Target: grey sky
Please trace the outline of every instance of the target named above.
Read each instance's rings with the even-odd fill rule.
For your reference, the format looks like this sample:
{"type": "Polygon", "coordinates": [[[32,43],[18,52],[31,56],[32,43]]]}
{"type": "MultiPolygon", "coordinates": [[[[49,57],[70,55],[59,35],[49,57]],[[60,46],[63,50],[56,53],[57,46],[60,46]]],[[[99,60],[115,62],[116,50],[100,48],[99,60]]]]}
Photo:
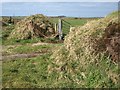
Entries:
{"type": "Polygon", "coordinates": [[[2,15],[5,16],[12,16],[14,15],[19,16],[23,16],[35,14],[40,14],[38,13],[44,14],[48,16],[57,16],[61,15],[76,17],[101,17],[105,16],[109,13],[117,10],[118,8],[118,2],[58,2],[60,3],[56,2],[17,2],[19,3],[15,2],[10,3],[6,2],[8,3],[2,3],[2,15]]]}

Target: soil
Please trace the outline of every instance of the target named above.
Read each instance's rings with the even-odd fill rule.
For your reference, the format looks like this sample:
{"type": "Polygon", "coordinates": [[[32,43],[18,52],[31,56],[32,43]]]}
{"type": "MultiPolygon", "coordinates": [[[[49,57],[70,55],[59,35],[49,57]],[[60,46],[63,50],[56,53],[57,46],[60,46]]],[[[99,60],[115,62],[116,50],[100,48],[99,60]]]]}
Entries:
{"type": "Polygon", "coordinates": [[[0,60],[4,61],[9,60],[15,60],[19,58],[20,59],[24,58],[28,58],[37,57],[37,56],[45,54],[46,53],[32,53],[28,54],[18,54],[6,56],[2,56],[2,60],[1,58],[0,60]]]}
{"type": "Polygon", "coordinates": [[[120,26],[120,24],[116,23],[112,23],[114,24],[109,24],[107,28],[105,29],[105,33],[103,38],[105,45],[107,53],[111,56],[112,60],[116,61],[115,62],[119,60],[120,56],[119,54],[120,52],[120,31],[118,27],[120,26]]]}

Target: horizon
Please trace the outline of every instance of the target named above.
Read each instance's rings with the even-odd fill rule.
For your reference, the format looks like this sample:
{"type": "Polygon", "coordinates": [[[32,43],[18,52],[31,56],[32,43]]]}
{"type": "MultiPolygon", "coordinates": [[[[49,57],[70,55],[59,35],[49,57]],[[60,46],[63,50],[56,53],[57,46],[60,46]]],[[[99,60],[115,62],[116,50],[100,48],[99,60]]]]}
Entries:
{"type": "Polygon", "coordinates": [[[86,18],[93,17],[104,17],[110,13],[114,11],[117,11],[118,9],[118,2],[32,2],[34,3],[30,2],[5,2],[3,3],[2,4],[2,14],[0,14],[0,16],[28,16],[38,14],[42,14],[49,17],[49,16],[54,17],[58,16],[75,17],[81,17],[85,18],[86,16],[86,18]]]}
{"type": "MultiPolygon", "coordinates": [[[[64,16],[63,19],[64,17],[67,18],[105,18],[103,17],[78,17],[70,16],[72,17],[68,16],[64,16]]],[[[1,17],[22,17],[33,16],[31,15],[28,15],[24,16],[0,16],[1,17]]],[[[61,16],[46,16],[49,17],[54,18],[59,17],[61,16]]],[[[34,14],[32,15],[37,15],[35,14],[34,14]]],[[[39,14],[39,13],[38,12],[38,14],[39,14]]]]}

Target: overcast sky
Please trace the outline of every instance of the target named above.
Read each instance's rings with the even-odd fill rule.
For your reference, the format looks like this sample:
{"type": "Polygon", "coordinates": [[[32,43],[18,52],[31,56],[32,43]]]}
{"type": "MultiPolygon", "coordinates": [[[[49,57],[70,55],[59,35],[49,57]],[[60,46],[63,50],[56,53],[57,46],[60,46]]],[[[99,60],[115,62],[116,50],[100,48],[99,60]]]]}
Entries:
{"type": "Polygon", "coordinates": [[[118,2],[58,2],[60,3],[56,2],[33,2],[35,3],[31,2],[5,2],[7,3],[2,3],[2,12],[0,16],[24,16],[36,14],[43,14],[49,16],[58,16],[62,15],[72,17],[103,17],[107,15],[107,14],[117,10],[118,8],[118,2]]]}
{"type": "Polygon", "coordinates": [[[2,2],[118,2],[120,0],[0,0],[2,2]]]}

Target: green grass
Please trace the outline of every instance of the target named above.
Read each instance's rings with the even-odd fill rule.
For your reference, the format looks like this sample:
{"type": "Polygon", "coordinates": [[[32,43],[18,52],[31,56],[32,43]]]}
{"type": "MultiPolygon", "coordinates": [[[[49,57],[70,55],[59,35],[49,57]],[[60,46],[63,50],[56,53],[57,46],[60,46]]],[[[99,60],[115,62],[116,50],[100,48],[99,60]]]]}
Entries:
{"type": "MultiPolygon", "coordinates": [[[[21,44],[32,43],[36,43],[40,41],[46,42],[50,42],[50,39],[37,38],[25,40],[21,40],[7,39],[9,36],[9,35],[14,28],[14,25],[10,25],[10,26],[3,27],[2,34],[2,44],[4,45],[8,45],[21,44]]],[[[73,26],[77,26],[80,25],[78,26],[84,25],[87,21],[87,19],[81,19],[69,18],[65,18],[64,20],[71,24],[73,26]]],[[[63,27],[63,34],[65,34],[65,35],[69,33],[70,27],[66,25],[64,26],[63,27]]],[[[52,22],[54,25],[54,23],[58,23],[58,18],[49,18],[50,22],[52,22]]],[[[55,40],[51,39],[52,41],[52,42],[57,40],[53,39],[55,40]]]]}
{"type": "MultiPolygon", "coordinates": [[[[99,62],[99,66],[98,66],[95,64],[89,64],[89,66],[86,66],[87,68],[85,72],[87,72],[85,74],[87,78],[84,78],[81,74],[83,68],[80,69],[73,74],[74,73],[65,73],[68,71],[61,71],[61,74],[56,71],[54,71],[51,73],[49,73],[48,66],[52,64],[53,60],[51,59],[50,58],[52,53],[52,49],[53,49],[56,47],[63,45],[63,43],[51,44],[44,45],[32,46],[33,43],[41,42],[57,42],[57,40],[53,39],[49,39],[37,38],[25,40],[18,40],[10,39],[8,40],[7,38],[12,30],[13,30],[14,26],[11,26],[7,27],[5,29],[2,33],[3,35],[2,39],[3,41],[3,45],[6,46],[2,53],[4,55],[20,54],[29,53],[42,52],[46,52],[46,54],[32,58],[17,59],[13,61],[3,61],[2,66],[2,81],[3,87],[14,88],[40,88],[49,87],[53,88],[57,87],[66,88],[74,88],[79,87],[86,88],[93,88],[98,86],[101,87],[118,87],[117,81],[115,81],[116,79],[115,80],[118,70],[118,66],[117,66],[112,63],[111,63],[109,59],[105,57],[101,57],[100,61],[99,62]],[[74,75],[78,76],[76,77],[81,81],[80,83],[82,84],[79,84],[72,79],[74,79],[74,75]],[[57,79],[61,76],[60,75],[66,76],[68,78],[57,79]],[[109,79],[109,72],[111,72],[110,75],[114,76],[111,79],[110,77],[109,79]]],[[[87,19],[81,19],[69,18],[65,18],[65,20],[71,24],[73,26],[80,26],[84,25],[87,21],[87,19]]],[[[77,63],[73,61],[73,62],[68,65],[69,66],[76,69],[77,65],[80,66],[80,63],[77,63]]],[[[50,18],[50,20],[52,23],[56,23],[58,22],[58,18],[50,18]]],[[[64,34],[68,34],[69,30],[68,28],[63,28],[63,30],[64,34]]],[[[66,58],[68,56],[63,52],[66,58]]]]}
{"type": "Polygon", "coordinates": [[[2,38],[0,36],[0,45],[2,45],[2,38]]]}
{"type": "Polygon", "coordinates": [[[25,45],[21,45],[11,46],[7,47],[4,49],[3,50],[2,54],[5,55],[19,54],[30,53],[46,53],[51,52],[51,50],[55,47],[62,45],[63,44],[54,44],[42,45],[32,46],[31,44],[27,44],[25,45]]]}
{"type": "Polygon", "coordinates": [[[85,86],[91,88],[98,87],[109,88],[107,87],[111,88],[115,88],[119,87],[118,80],[117,81],[118,75],[117,77],[118,73],[118,65],[113,64],[115,63],[110,62],[110,59],[105,58],[107,57],[102,57],[103,60],[99,61],[99,65],[92,64],[88,66],[87,70],[85,71],[88,73],[87,77],[84,82],[86,83],[85,86]]]}
{"type": "MultiPolygon", "coordinates": [[[[87,21],[87,19],[81,19],[69,18],[65,18],[62,20],[64,20],[69,23],[72,25],[70,26],[79,26],[84,25],[87,21]]],[[[49,18],[50,22],[54,23],[58,23],[58,19],[60,18],[49,18]]],[[[64,21],[63,24],[65,24],[64,21]]]]}
{"type": "MultiPolygon", "coordinates": [[[[79,19],[71,18],[63,18],[63,20],[64,20],[71,24],[71,26],[79,26],[84,25],[87,21],[87,19],[81,19],[77,18],[79,19]]],[[[49,18],[50,22],[54,23],[58,23],[58,19],[60,18],[49,18]]],[[[64,24],[64,23],[63,22],[63,24],[64,24]]]]}
{"type": "Polygon", "coordinates": [[[100,87],[107,88],[109,87],[114,88],[118,87],[118,85],[117,81],[113,82],[115,80],[110,80],[116,78],[116,76],[114,77],[117,73],[118,71],[118,66],[116,66],[112,63],[108,61],[106,63],[106,59],[104,58],[103,57],[100,63],[99,61],[99,66],[98,66],[94,64],[89,65],[85,74],[86,76],[86,78],[83,78],[82,74],[81,76],[81,69],[80,71],[76,73],[77,77],[81,82],[80,83],[82,84],[79,84],[75,82],[72,80],[74,77],[70,77],[74,74],[73,73],[69,74],[69,75],[64,72],[65,73],[60,72],[66,77],[68,77],[63,79],[63,78],[58,80],[59,74],[56,72],[52,72],[50,75],[48,72],[48,65],[50,65],[52,61],[52,59],[50,59],[51,53],[50,53],[48,54],[47,54],[33,58],[21,59],[17,59],[13,61],[4,61],[2,66],[3,68],[3,74],[2,79],[3,83],[3,87],[14,88],[51,88],[59,87],[60,88],[75,88],[79,87],[84,88],[91,88],[100,87]],[[111,75],[113,74],[113,77],[109,78],[109,75],[111,75]],[[108,74],[108,72],[113,72],[110,74],[108,74]]]}
{"type": "Polygon", "coordinates": [[[1,33],[2,31],[2,39],[5,40],[6,40],[9,35],[14,28],[14,25],[9,25],[11,26],[6,26],[2,28],[1,33]]]}
{"type": "MultiPolygon", "coordinates": [[[[71,18],[64,18],[62,19],[66,21],[66,22],[70,23],[69,24],[67,24],[64,22],[63,21],[63,25],[62,30],[64,34],[68,34],[70,29],[70,26],[68,25],[70,24],[72,26],[73,27],[80,26],[84,25],[87,21],[87,19],[81,19],[77,18],[79,19],[71,18]]],[[[50,22],[54,23],[52,24],[57,23],[58,25],[58,19],[60,18],[49,18],[50,22]]]]}
{"type": "Polygon", "coordinates": [[[13,29],[13,26],[9,26],[5,27],[2,31],[2,36],[0,38],[0,44],[5,45],[3,46],[12,45],[20,45],[31,44],[39,42],[53,43],[59,42],[58,39],[50,38],[35,38],[23,40],[22,40],[8,39],[9,35],[13,29]]]}
{"type": "Polygon", "coordinates": [[[87,21],[87,19],[78,19],[70,18],[66,18],[65,21],[66,21],[72,25],[73,26],[80,26],[84,25],[87,21]]]}
{"type": "Polygon", "coordinates": [[[49,63],[49,55],[51,54],[48,54],[34,58],[28,59],[18,59],[15,61],[3,62],[3,87],[8,87],[13,88],[11,87],[18,88],[22,88],[20,87],[27,88],[31,88],[35,87],[33,88],[38,87],[36,88],[43,87],[47,87],[48,83],[52,84],[51,83],[53,82],[49,82],[47,78],[47,66],[49,63]]]}

